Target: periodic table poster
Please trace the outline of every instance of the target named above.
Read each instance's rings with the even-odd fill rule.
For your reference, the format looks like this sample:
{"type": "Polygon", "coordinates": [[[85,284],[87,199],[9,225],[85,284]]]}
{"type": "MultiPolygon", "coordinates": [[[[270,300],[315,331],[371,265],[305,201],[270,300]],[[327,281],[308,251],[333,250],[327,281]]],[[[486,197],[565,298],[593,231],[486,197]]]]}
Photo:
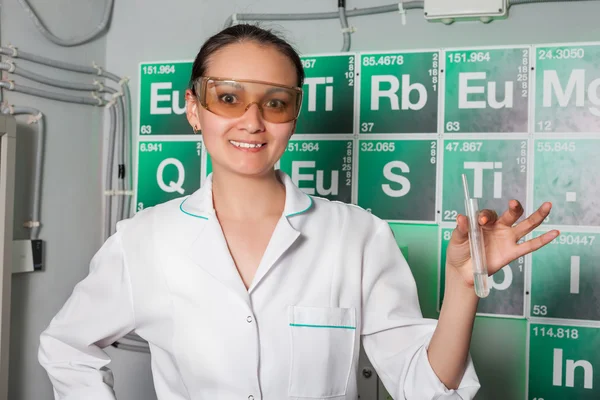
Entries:
{"type": "MultiPolygon", "coordinates": [[[[503,212],[512,198],[521,201],[528,216],[545,201],[553,202],[553,213],[526,240],[558,228],[562,235],[536,253],[517,259],[490,278],[491,295],[480,301],[471,351],[482,385],[478,399],[587,400],[600,399],[600,109],[600,43],[559,44],[360,52],[307,55],[302,60],[306,74],[303,103],[297,129],[277,167],[286,172],[303,191],[315,196],[356,204],[389,222],[417,281],[424,316],[436,318],[443,303],[446,249],[459,212],[465,214],[461,174],[467,174],[472,195],[479,199],[480,207],[503,212]]],[[[140,64],[137,148],[136,210],[140,210],[196,191],[213,168],[200,135],[194,135],[185,117],[185,94],[193,61],[154,61],[140,64]]],[[[381,387],[380,399],[390,398],[381,387]]]]}

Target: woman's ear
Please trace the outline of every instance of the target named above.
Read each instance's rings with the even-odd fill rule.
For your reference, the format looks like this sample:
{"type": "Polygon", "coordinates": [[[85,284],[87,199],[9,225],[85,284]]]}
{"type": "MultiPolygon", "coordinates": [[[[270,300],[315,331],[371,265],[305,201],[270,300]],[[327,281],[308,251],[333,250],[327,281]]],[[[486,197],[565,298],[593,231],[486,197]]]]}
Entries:
{"type": "Polygon", "coordinates": [[[198,108],[199,104],[197,99],[190,89],[187,89],[185,94],[186,104],[186,114],[188,121],[194,130],[195,132],[201,130],[200,122],[198,116],[198,108]]]}

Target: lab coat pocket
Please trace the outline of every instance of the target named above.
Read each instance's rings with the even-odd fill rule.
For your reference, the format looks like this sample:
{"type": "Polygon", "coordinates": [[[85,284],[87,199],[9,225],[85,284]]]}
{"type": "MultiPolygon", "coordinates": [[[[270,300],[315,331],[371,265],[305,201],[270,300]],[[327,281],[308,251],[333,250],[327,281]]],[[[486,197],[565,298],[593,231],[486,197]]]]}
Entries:
{"type": "Polygon", "coordinates": [[[289,389],[288,395],[292,397],[309,398],[325,398],[345,395],[353,362],[356,330],[356,313],[354,308],[329,308],[290,306],[289,311],[289,326],[291,338],[291,359],[289,389]]]}

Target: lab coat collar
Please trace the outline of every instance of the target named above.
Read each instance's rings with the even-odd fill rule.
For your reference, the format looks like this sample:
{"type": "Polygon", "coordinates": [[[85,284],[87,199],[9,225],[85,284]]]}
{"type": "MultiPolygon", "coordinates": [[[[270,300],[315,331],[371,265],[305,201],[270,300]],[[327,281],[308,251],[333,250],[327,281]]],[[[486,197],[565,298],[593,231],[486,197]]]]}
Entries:
{"type": "MultiPolygon", "coordinates": [[[[213,203],[212,194],[212,174],[210,174],[201,188],[182,201],[180,205],[180,211],[189,216],[202,219],[208,219],[216,216],[213,203]]],[[[276,170],[277,174],[280,180],[284,185],[286,190],[286,197],[283,215],[288,218],[305,213],[312,207],[313,203],[312,198],[300,190],[286,173],[280,170],[276,170]]]]}
{"type": "Polygon", "coordinates": [[[216,217],[212,199],[212,174],[208,177],[203,187],[183,201],[180,205],[180,211],[197,221],[204,220],[202,224],[198,225],[194,223],[192,229],[198,233],[187,250],[188,257],[196,264],[234,293],[243,302],[251,309],[250,294],[264,280],[268,273],[284,253],[297,239],[302,234],[290,224],[291,219],[304,213],[312,207],[313,203],[312,198],[300,190],[286,173],[278,171],[278,176],[285,186],[286,196],[284,211],[276,226],[270,241],[258,267],[250,287],[246,289],[232,258],[220,225],[216,217]]]}

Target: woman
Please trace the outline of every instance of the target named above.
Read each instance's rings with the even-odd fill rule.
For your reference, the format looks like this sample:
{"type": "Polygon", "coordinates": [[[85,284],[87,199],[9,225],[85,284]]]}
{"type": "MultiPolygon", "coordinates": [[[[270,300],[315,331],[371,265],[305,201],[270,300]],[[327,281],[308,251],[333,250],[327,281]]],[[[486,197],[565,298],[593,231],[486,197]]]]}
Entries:
{"type": "MultiPolygon", "coordinates": [[[[367,354],[389,392],[397,399],[472,399],[480,386],[468,353],[478,298],[474,295],[466,219],[460,215],[448,248],[445,299],[438,322],[421,318],[415,282],[386,222],[355,206],[307,196],[294,185],[288,176],[273,169],[293,133],[300,107],[304,72],[298,55],[285,41],[258,27],[238,24],[210,38],[201,49],[193,66],[191,89],[187,91],[187,118],[195,131],[202,131],[204,142],[213,162],[213,173],[195,194],[147,209],[118,224],[118,229],[93,258],[89,276],[76,287],[70,299],[41,336],[39,359],[50,375],[58,399],[114,399],[107,355],[101,349],[133,330],[150,343],[155,389],[160,400],[193,399],[223,400],[244,399],[357,399],[357,366],[361,337],[367,354]]],[[[499,219],[492,210],[483,211],[480,222],[485,230],[490,273],[551,241],[559,233],[554,231],[518,246],[517,241],[541,223],[551,210],[548,202],[522,223],[512,227],[524,210],[514,201],[499,219]]]]}

